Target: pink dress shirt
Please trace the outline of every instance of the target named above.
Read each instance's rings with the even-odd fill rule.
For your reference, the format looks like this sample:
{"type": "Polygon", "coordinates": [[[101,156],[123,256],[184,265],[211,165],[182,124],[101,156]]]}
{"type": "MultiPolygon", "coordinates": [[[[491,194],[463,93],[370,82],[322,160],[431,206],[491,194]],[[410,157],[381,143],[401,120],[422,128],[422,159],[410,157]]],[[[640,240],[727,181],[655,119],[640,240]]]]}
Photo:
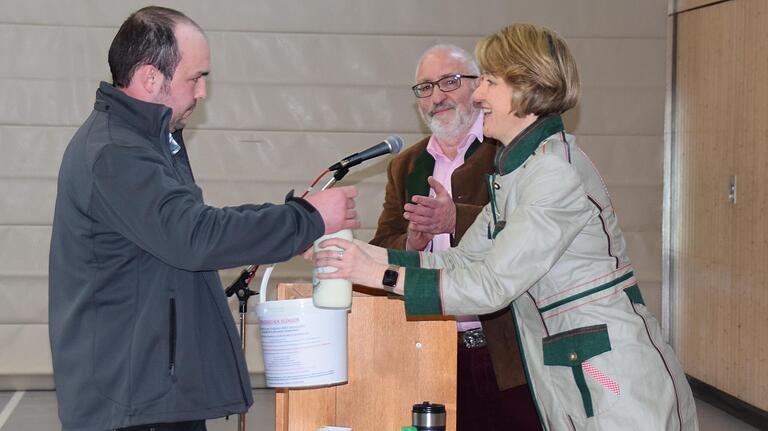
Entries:
{"type": "MultiPolygon", "coordinates": [[[[429,140],[427,145],[426,150],[435,160],[435,165],[432,176],[441,183],[448,193],[452,195],[452,190],[451,177],[454,171],[464,163],[466,151],[476,139],[483,141],[483,114],[481,111],[469,131],[457,149],[457,153],[453,160],[449,159],[443,151],[436,136],[432,135],[429,140]]],[[[429,245],[427,245],[427,250],[438,251],[445,250],[451,247],[450,239],[452,234],[444,233],[435,236],[429,245]]],[[[461,332],[481,327],[480,323],[476,316],[456,316],[457,324],[457,330],[461,332]]],[[[430,188],[430,196],[435,196],[434,190],[430,188]]]]}

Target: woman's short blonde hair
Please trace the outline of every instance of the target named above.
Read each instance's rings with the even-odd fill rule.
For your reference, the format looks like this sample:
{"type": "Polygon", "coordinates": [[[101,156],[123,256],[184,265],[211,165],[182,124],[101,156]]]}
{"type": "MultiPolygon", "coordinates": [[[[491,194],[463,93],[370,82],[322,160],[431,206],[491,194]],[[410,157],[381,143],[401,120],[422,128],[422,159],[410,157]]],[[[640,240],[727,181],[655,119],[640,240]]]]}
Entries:
{"type": "Polygon", "coordinates": [[[513,24],[482,40],[476,45],[475,54],[482,71],[501,78],[513,87],[512,108],[518,117],[523,117],[529,114],[540,116],[563,113],[576,105],[580,94],[580,87],[576,63],[565,41],[553,31],[546,28],[529,24],[513,24]]]}

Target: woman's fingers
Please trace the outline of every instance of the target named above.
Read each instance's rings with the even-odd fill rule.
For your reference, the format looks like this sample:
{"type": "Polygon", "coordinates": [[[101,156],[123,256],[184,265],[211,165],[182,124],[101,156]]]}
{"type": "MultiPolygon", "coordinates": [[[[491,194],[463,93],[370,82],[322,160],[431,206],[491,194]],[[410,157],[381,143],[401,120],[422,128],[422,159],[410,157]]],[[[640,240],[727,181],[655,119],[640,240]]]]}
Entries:
{"type": "Polygon", "coordinates": [[[325,240],[318,245],[322,248],[335,247],[345,250],[353,245],[353,243],[349,241],[339,238],[330,238],[325,240]]]}
{"type": "Polygon", "coordinates": [[[343,260],[345,251],[331,250],[323,250],[321,251],[316,251],[314,254],[314,260],[317,261],[323,260],[324,261],[333,260],[338,261],[343,260]]]}

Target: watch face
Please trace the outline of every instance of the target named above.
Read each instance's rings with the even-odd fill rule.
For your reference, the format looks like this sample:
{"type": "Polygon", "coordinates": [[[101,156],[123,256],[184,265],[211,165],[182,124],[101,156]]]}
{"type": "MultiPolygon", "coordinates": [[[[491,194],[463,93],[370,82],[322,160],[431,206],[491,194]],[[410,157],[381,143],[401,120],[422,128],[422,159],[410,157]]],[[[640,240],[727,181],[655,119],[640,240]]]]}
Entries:
{"type": "Polygon", "coordinates": [[[399,272],[395,269],[386,269],[382,281],[382,285],[394,288],[396,286],[399,274],[399,272]]]}

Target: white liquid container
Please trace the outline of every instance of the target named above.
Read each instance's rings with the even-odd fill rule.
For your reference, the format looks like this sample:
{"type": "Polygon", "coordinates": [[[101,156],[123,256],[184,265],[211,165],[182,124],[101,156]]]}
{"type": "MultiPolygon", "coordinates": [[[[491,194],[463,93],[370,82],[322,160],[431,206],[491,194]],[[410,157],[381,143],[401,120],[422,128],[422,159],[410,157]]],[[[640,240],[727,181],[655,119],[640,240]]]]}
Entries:
{"type": "MultiPolygon", "coordinates": [[[[337,268],[331,267],[320,267],[313,270],[313,302],[315,306],[320,308],[341,309],[347,309],[351,307],[352,299],[352,283],[344,279],[325,279],[321,280],[316,277],[317,273],[335,272],[337,268]]],[[[351,229],[343,229],[338,232],[322,236],[314,242],[313,251],[317,252],[321,250],[342,250],[334,246],[320,249],[319,244],[328,239],[333,238],[341,238],[349,241],[353,241],[353,235],[351,229]]]]}

